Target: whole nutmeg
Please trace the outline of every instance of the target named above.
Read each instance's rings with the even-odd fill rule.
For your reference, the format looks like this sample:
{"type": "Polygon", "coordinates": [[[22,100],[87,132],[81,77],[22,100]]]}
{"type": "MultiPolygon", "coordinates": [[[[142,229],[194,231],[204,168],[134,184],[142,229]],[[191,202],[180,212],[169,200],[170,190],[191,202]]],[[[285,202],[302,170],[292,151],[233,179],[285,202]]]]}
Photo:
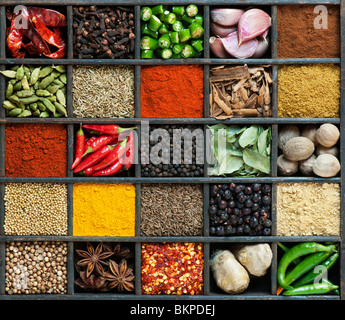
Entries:
{"type": "Polygon", "coordinates": [[[283,149],[283,153],[286,158],[291,161],[299,161],[307,159],[312,155],[315,149],[314,143],[312,141],[305,137],[296,137],[291,139],[284,145],[283,149]]]}
{"type": "Polygon", "coordinates": [[[321,145],[325,147],[331,147],[335,145],[338,141],[340,136],[340,132],[338,128],[338,127],[333,124],[329,123],[325,123],[320,126],[315,135],[316,141],[321,145]]]}
{"type": "Polygon", "coordinates": [[[324,177],[333,177],[339,173],[341,167],[338,159],[334,156],[330,154],[323,154],[319,156],[318,156],[315,161],[313,167],[313,171],[317,176],[324,177]]]}
{"type": "Polygon", "coordinates": [[[308,159],[300,161],[298,165],[299,169],[299,170],[303,176],[312,176],[313,174],[313,168],[316,158],[316,157],[313,153],[308,159]]]}
{"type": "Polygon", "coordinates": [[[294,124],[290,124],[288,125],[284,125],[280,127],[279,126],[278,135],[278,147],[281,149],[283,149],[284,145],[292,138],[300,136],[300,130],[298,126],[294,124]]]}
{"type": "Polygon", "coordinates": [[[319,127],[316,125],[307,125],[303,127],[301,131],[301,136],[305,137],[312,141],[314,143],[315,147],[319,144],[318,143],[316,140],[316,133],[319,127]]]}
{"type": "Polygon", "coordinates": [[[288,160],[282,153],[277,159],[277,168],[279,173],[284,176],[290,176],[298,172],[298,161],[292,161],[288,160]]]}

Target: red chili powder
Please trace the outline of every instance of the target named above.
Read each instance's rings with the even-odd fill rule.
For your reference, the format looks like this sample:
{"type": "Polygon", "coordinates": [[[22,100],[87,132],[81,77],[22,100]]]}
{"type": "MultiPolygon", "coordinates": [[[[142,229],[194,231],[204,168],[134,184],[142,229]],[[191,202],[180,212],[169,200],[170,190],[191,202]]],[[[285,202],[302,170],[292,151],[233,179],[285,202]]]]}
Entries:
{"type": "Polygon", "coordinates": [[[8,124],[5,128],[5,175],[12,177],[65,177],[67,174],[67,130],[64,125],[56,124],[8,124]]]}
{"type": "MultiPolygon", "coordinates": [[[[340,15],[339,6],[334,5],[324,6],[327,10],[323,12],[318,10],[314,14],[314,9],[317,5],[285,5],[278,6],[277,15],[277,36],[278,58],[329,58],[340,57],[340,15]],[[327,24],[327,29],[323,29],[315,28],[314,21],[316,22],[316,26],[319,26],[319,20],[323,15],[323,13],[327,14],[327,24]]],[[[320,19],[322,23],[326,22],[325,20],[320,19]]]]}
{"type": "Polygon", "coordinates": [[[204,79],[203,66],[197,65],[167,65],[163,66],[143,66],[141,70],[141,118],[199,118],[203,117],[203,83],[204,79]]]}

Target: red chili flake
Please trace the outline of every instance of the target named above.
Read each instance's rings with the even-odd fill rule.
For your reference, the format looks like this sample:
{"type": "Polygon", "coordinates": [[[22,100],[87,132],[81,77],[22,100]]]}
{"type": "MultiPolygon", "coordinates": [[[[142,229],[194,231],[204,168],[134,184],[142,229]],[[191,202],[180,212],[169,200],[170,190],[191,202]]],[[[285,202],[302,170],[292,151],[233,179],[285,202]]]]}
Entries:
{"type": "Polygon", "coordinates": [[[180,294],[199,295],[203,293],[203,247],[202,243],[142,243],[141,270],[142,275],[141,284],[143,294],[180,294]]]}

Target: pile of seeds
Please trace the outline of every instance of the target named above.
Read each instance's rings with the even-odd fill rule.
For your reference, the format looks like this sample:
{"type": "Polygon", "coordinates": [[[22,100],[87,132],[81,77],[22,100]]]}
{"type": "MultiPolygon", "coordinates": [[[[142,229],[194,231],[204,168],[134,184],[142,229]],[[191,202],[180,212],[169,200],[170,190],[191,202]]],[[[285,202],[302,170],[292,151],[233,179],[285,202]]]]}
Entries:
{"type": "Polygon", "coordinates": [[[35,241],[33,242],[10,242],[6,244],[5,272],[6,280],[6,287],[5,289],[7,294],[65,294],[67,291],[67,243],[61,242],[41,242],[35,241]]]}
{"type": "Polygon", "coordinates": [[[6,235],[67,235],[68,224],[67,201],[67,186],[63,184],[53,183],[10,183],[5,185],[5,194],[4,198],[5,206],[5,219],[4,230],[6,235]]]}
{"type": "Polygon", "coordinates": [[[134,69],[130,66],[74,66],[73,69],[73,115],[79,118],[109,118],[114,117],[129,118],[134,117],[134,69]]]}
{"type": "Polygon", "coordinates": [[[144,177],[201,177],[204,173],[204,141],[203,130],[201,126],[191,125],[182,126],[178,125],[162,125],[158,126],[150,126],[149,130],[149,134],[143,133],[141,137],[141,175],[144,177]],[[179,140],[179,135],[183,136],[179,140]],[[185,134],[187,132],[192,135],[185,134]]]}
{"type": "Polygon", "coordinates": [[[198,236],[202,235],[203,223],[203,196],[202,185],[192,184],[143,184],[141,190],[141,236],[198,236]]]}

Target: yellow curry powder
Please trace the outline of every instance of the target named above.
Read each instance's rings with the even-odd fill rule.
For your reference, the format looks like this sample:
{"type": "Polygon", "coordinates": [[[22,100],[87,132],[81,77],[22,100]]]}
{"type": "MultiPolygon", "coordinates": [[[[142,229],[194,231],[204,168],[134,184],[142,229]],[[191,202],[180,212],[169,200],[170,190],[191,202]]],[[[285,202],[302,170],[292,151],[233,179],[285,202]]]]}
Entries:
{"type": "Polygon", "coordinates": [[[316,64],[314,65],[284,65],[278,68],[278,117],[283,117],[318,118],[322,117],[329,118],[335,118],[339,117],[340,109],[340,66],[333,64],[316,64]]]}
{"type": "Polygon", "coordinates": [[[78,183],[73,185],[73,236],[135,236],[135,186],[132,184],[78,183]]]}

